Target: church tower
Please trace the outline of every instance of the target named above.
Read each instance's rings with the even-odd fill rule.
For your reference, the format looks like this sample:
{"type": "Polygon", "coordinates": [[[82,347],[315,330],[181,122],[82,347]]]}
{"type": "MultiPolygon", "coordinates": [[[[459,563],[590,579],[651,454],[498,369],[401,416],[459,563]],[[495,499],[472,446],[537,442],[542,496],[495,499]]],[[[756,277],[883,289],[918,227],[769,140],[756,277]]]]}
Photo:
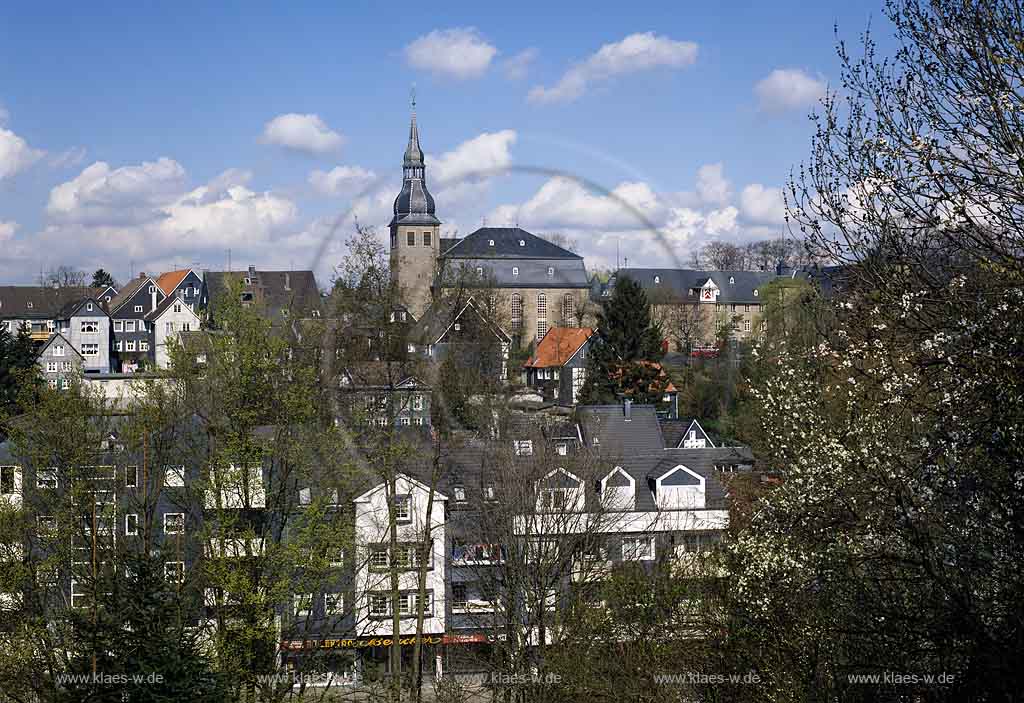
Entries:
{"type": "Polygon", "coordinates": [[[403,183],[401,191],[394,202],[392,220],[390,224],[390,263],[392,275],[401,288],[406,306],[418,319],[431,302],[431,287],[436,270],[440,246],[440,222],[435,215],[435,203],[425,184],[425,160],[420,144],[416,120],[415,101],[413,96],[409,137],[403,160],[403,183]]]}

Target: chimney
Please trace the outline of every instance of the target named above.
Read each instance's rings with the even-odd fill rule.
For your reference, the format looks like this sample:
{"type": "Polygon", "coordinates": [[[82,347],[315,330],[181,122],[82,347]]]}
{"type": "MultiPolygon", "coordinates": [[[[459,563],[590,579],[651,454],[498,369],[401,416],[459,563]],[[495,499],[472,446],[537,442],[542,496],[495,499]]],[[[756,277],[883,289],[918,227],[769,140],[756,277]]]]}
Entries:
{"type": "Polygon", "coordinates": [[[625,421],[631,421],[631,412],[632,400],[627,398],[623,402],[623,409],[625,421]]]}
{"type": "Polygon", "coordinates": [[[146,275],[144,271],[140,271],[139,276],[140,279],[142,279],[146,278],[146,275]]]}
{"type": "Polygon", "coordinates": [[[154,284],[151,288],[151,310],[155,310],[157,306],[157,296],[156,287],[154,284]]]}
{"type": "Polygon", "coordinates": [[[290,273],[286,272],[284,274],[284,291],[291,291],[290,284],[290,273]]]}

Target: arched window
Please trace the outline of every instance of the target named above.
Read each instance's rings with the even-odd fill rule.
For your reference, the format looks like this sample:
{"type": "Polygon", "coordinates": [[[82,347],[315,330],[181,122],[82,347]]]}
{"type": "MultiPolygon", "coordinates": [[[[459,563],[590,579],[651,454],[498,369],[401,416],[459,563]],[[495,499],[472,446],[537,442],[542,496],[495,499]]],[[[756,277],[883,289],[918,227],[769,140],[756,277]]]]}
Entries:
{"type": "Polygon", "coordinates": [[[521,295],[517,293],[513,293],[511,297],[511,322],[513,330],[518,330],[522,328],[523,318],[523,300],[521,295]]]}
{"type": "Polygon", "coordinates": [[[547,307],[546,294],[542,292],[537,295],[537,337],[539,338],[543,337],[547,330],[547,307]]]}
{"type": "Polygon", "coordinates": [[[563,323],[570,327],[574,320],[575,310],[575,300],[572,294],[568,293],[564,295],[562,302],[562,317],[563,323]]]}

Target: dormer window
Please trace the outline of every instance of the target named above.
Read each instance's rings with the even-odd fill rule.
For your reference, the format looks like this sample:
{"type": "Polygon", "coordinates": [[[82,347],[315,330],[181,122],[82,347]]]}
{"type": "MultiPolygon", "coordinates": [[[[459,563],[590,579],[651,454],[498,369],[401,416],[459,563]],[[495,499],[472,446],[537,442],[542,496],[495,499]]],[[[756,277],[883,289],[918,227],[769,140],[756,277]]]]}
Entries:
{"type": "Polygon", "coordinates": [[[608,510],[633,510],[635,506],[635,479],[627,473],[619,465],[601,480],[601,502],[603,507],[608,510]]]}
{"type": "Polygon", "coordinates": [[[699,474],[681,464],[671,469],[656,480],[656,487],[657,505],[660,509],[669,510],[703,509],[705,505],[705,479],[699,474]]]}

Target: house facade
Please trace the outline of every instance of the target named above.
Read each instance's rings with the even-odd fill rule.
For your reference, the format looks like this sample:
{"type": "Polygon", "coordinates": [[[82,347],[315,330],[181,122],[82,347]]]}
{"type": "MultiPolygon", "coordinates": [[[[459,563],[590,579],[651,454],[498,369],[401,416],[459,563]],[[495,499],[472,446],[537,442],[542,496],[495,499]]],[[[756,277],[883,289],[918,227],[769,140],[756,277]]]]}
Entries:
{"type": "Polygon", "coordinates": [[[179,333],[199,330],[201,321],[193,306],[185,301],[183,289],[179,288],[172,291],[156,308],[145,316],[145,324],[151,329],[154,348],[154,362],[158,368],[168,368],[170,364],[169,343],[178,338],[179,333]]]}
{"type": "Polygon", "coordinates": [[[44,345],[40,351],[37,361],[42,377],[51,389],[58,390],[67,390],[72,382],[84,371],[83,358],[71,343],[57,332],[44,345]]]}
{"type": "Polygon", "coordinates": [[[117,363],[117,370],[124,373],[132,373],[155,363],[155,346],[152,323],[147,321],[146,317],[155,310],[166,297],[154,279],[148,276],[144,272],[124,286],[110,303],[114,353],[117,363]]]}
{"type": "Polygon", "coordinates": [[[524,364],[525,384],[536,391],[546,400],[552,400],[562,406],[575,406],[586,379],[588,352],[594,332],[593,328],[551,327],[537,345],[535,351],[524,364]]]}

